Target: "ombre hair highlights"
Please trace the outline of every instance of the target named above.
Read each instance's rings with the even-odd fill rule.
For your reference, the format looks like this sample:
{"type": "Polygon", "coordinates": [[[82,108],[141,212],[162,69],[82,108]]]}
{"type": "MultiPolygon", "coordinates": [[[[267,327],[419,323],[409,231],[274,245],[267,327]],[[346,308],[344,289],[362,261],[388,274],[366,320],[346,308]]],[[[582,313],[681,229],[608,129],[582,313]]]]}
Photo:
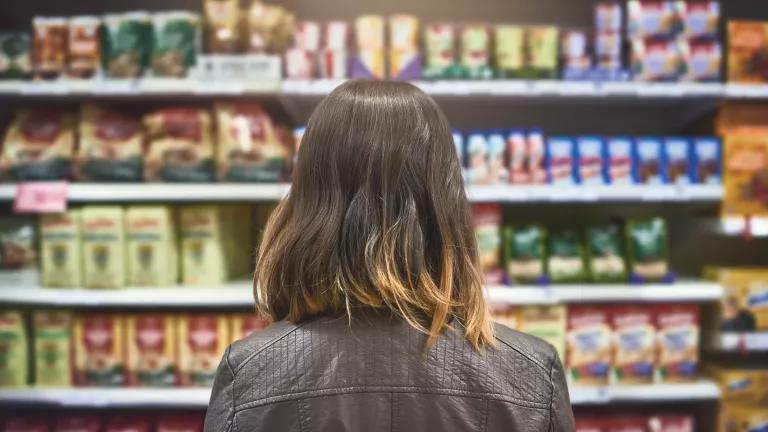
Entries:
{"type": "Polygon", "coordinates": [[[427,335],[430,346],[445,329],[459,330],[476,349],[493,344],[493,329],[483,292],[482,279],[478,268],[476,242],[460,168],[449,124],[441,110],[431,98],[409,83],[355,80],[345,83],[332,92],[314,109],[301,143],[290,194],[274,211],[266,226],[258,255],[254,285],[257,310],[273,319],[298,323],[314,316],[352,314],[359,307],[389,309],[427,335]]]}

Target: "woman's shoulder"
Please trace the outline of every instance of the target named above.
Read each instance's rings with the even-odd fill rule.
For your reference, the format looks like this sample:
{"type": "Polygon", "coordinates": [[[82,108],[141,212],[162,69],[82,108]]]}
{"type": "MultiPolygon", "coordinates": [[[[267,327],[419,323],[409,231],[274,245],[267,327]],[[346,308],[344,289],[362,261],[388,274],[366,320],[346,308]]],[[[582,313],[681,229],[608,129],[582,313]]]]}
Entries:
{"type": "Polygon", "coordinates": [[[287,321],[278,321],[273,323],[269,326],[233,343],[228,350],[227,359],[231,368],[235,373],[246,363],[252,358],[290,335],[301,326],[287,321]]]}
{"type": "Polygon", "coordinates": [[[503,350],[512,350],[523,356],[549,374],[558,357],[556,349],[549,343],[537,337],[517,331],[498,323],[494,323],[495,332],[495,338],[497,342],[497,348],[503,350]]]}

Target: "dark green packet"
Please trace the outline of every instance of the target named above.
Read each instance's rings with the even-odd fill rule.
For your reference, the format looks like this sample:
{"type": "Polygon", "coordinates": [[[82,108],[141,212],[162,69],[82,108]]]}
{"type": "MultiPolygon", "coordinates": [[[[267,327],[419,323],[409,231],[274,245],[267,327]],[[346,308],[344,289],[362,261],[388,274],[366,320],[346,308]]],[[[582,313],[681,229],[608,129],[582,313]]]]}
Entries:
{"type": "Polygon", "coordinates": [[[661,218],[630,220],[627,224],[626,230],[627,248],[630,278],[639,282],[656,281],[663,281],[672,278],[669,266],[668,236],[666,222],[661,218]]]}
{"type": "Polygon", "coordinates": [[[587,277],[586,252],[585,248],[581,241],[580,237],[575,230],[565,230],[550,234],[548,244],[548,264],[549,278],[553,283],[576,282],[584,281],[587,277]]]}
{"type": "Polygon", "coordinates": [[[503,247],[504,259],[504,266],[511,283],[536,283],[540,284],[546,282],[546,262],[545,249],[546,233],[544,229],[535,225],[531,225],[517,229],[506,228],[503,235],[504,241],[503,247]]]}
{"type": "Polygon", "coordinates": [[[606,225],[596,226],[588,228],[587,233],[588,256],[590,273],[593,281],[600,282],[612,282],[625,281],[627,276],[626,271],[626,263],[622,251],[622,245],[620,237],[620,230],[618,226],[611,224],[606,225]]]}

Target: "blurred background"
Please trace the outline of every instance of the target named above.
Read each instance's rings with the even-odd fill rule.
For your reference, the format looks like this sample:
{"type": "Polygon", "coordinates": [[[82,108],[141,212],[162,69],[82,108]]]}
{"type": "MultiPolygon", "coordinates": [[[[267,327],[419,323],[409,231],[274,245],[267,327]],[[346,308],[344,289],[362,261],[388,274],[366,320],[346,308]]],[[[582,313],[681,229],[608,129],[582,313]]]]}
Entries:
{"type": "Polygon", "coordinates": [[[521,0],[427,1],[77,0],[66,2],[28,0],[0,4],[0,431],[200,431],[216,366],[226,345],[270,324],[253,313],[250,277],[260,233],[274,205],[286,195],[303,129],[316,102],[347,78],[409,80],[434,97],[450,119],[470,198],[489,298],[497,321],[552,342],[564,360],[579,431],[764,432],[768,424],[768,3],[754,0],[521,0]]]}

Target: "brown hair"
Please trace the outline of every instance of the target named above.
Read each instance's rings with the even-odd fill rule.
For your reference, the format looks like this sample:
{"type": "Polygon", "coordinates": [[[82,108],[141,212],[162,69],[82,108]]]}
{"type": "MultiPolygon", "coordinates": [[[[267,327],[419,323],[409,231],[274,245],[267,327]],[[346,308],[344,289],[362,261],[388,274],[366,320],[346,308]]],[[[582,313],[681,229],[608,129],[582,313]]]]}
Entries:
{"type": "Polygon", "coordinates": [[[431,98],[410,83],[353,80],[341,85],[318,105],[311,116],[298,153],[298,159],[290,194],[273,212],[266,226],[257,261],[254,285],[258,311],[273,319],[300,322],[317,315],[341,315],[356,307],[388,308],[428,335],[428,346],[446,329],[459,327],[469,342],[477,348],[493,344],[493,332],[478,268],[476,243],[459,164],[449,124],[441,110],[431,98]]]}

